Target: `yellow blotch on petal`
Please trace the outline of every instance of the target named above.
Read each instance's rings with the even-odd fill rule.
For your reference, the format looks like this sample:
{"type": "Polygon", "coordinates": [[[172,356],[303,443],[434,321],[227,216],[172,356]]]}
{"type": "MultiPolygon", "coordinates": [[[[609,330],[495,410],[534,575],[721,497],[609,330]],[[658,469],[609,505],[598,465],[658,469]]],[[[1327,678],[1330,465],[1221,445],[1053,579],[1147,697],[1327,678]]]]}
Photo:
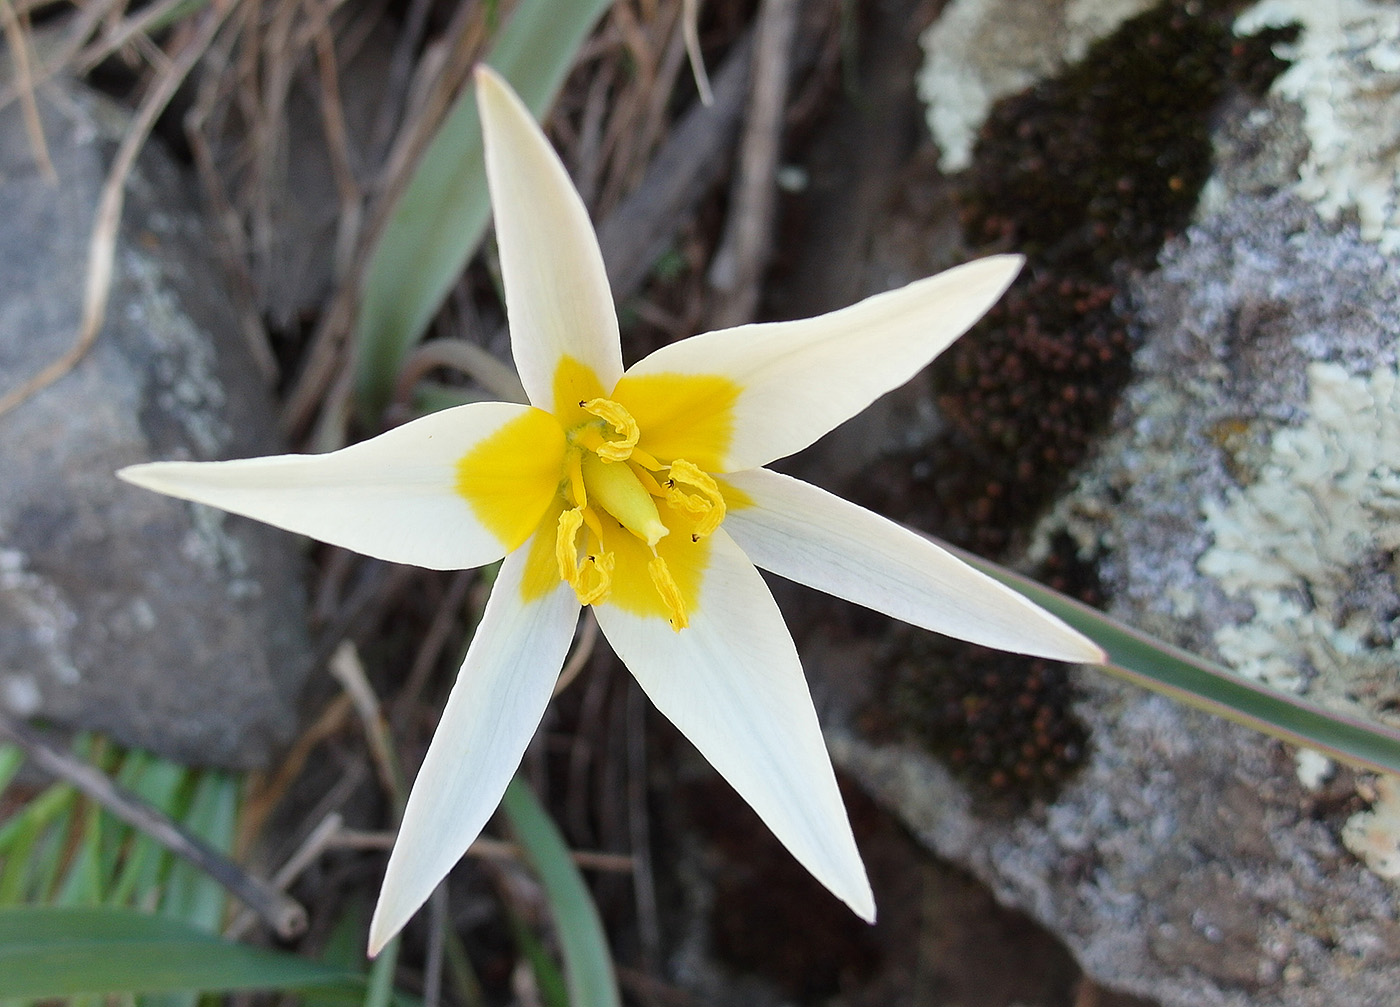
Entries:
{"type": "Polygon", "coordinates": [[[616,556],[611,592],[606,602],[632,614],[659,618],[671,622],[680,612],[683,620],[693,616],[700,606],[700,589],[709,561],[711,539],[693,539],[694,516],[658,500],[658,512],[671,533],[656,542],[654,551],[644,542],[605,515],[601,515],[607,532],[606,545],[616,556]],[[664,562],[667,598],[653,575],[653,561],[657,556],[664,562]]]}
{"type": "Polygon", "coordinates": [[[556,495],[552,504],[546,510],[533,536],[525,547],[527,551],[525,567],[521,581],[521,600],[527,603],[543,598],[561,585],[557,551],[557,531],[561,515],[568,509],[562,498],[556,495]]]}
{"type": "Polygon", "coordinates": [[[755,505],[752,499],[749,495],[721,477],[715,477],[715,482],[723,496],[728,511],[739,510],[755,505]]]}
{"type": "Polygon", "coordinates": [[[636,376],[624,375],[609,397],[624,406],[638,424],[641,432],[639,447],[652,457],[664,461],[684,457],[700,469],[710,472],[722,472],[733,434],[735,405],[741,386],[721,375],[692,375],[663,373],[636,376]]]}
{"type": "Polygon", "coordinates": [[[455,489],[470,505],[478,520],[499,539],[507,551],[519,547],[539,525],[543,515],[557,495],[565,458],[566,438],[559,424],[549,413],[533,409],[507,423],[474,446],[457,462],[455,489]]]}
{"type": "Polygon", "coordinates": [[[565,427],[573,427],[590,419],[591,415],[581,407],[581,403],[601,398],[606,395],[607,390],[603,388],[597,376],[591,368],[572,357],[563,356],[556,367],[553,382],[554,413],[559,423],[565,427]]]}

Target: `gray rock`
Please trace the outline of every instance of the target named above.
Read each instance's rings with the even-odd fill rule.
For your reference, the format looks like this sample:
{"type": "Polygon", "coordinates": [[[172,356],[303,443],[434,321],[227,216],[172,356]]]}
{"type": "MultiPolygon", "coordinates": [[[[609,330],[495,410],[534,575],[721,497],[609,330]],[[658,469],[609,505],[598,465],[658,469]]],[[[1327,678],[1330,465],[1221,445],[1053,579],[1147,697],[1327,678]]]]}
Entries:
{"type": "MultiPolygon", "coordinates": [[[[1328,67],[1343,59],[1352,72],[1374,74],[1367,93],[1390,100],[1395,75],[1382,71],[1396,20],[1391,9],[1347,3],[1351,35],[1305,36],[1289,50],[1301,66],[1262,107],[1225,109],[1215,137],[1220,161],[1190,230],[1162,252],[1158,269],[1134,283],[1129,300],[1144,341],[1110,435],[1041,528],[1031,559],[1067,532],[1097,564],[1112,614],[1136,626],[1335,709],[1396,723],[1400,697],[1400,355],[1400,269],[1365,201],[1328,200],[1316,180],[1370,177],[1373,168],[1350,149],[1394,163],[1385,139],[1394,117],[1375,116],[1374,133],[1349,125],[1345,150],[1317,131],[1328,67]]],[[[1400,820],[1397,791],[1261,736],[1092,672],[1082,672],[1078,713],[1092,730],[1088,760],[1065,790],[1017,815],[981,803],[938,762],[911,747],[878,742],[846,726],[829,735],[837,763],[897,813],[930,848],[973,871],[1006,903],[1025,910],[1062,938],[1094,980],[1176,1007],[1389,1007],[1400,987],[1400,820]]],[[[1322,6],[1278,0],[1276,13],[1321,12],[1322,6]]]]}
{"type": "MultiPolygon", "coordinates": [[[[1393,396],[1400,290],[1393,265],[1351,227],[1331,227],[1292,194],[1230,196],[1163,255],[1162,267],[1136,288],[1137,313],[1149,333],[1111,438],[1041,532],[1071,531],[1091,554],[1106,550],[1099,567],[1114,616],[1341,709],[1394,721],[1397,657],[1395,551],[1386,543],[1391,455],[1399,450],[1400,397],[1393,396]],[[1382,484],[1374,508],[1352,484],[1372,478],[1382,484]]],[[[1347,833],[1373,823],[1393,856],[1396,830],[1380,816],[1356,815],[1355,778],[1344,772],[1325,783],[1285,745],[1087,671],[1077,712],[1092,729],[1089,760],[1059,797],[1016,817],[981,805],[936,760],[899,745],[878,745],[844,730],[831,738],[837,763],[899,814],[928,847],[975,872],[1005,902],[1025,910],[1059,936],[1096,981],[1176,1007],[1390,1006],[1400,979],[1400,903],[1383,855],[1372,858],[1347,833]]]]}
{"type": "MultiPolygon", "coordinates": [[[[164,458],[218,459],[278,450],[271,398],[253,367],[188,185],[169,159],[151,145],[131,178],[106,323],[91,351],[65,376],[0,419],[0,648],[0,702],[13,713],[106,732],[125,744],[149,748],[183,761],[243,767],[261,765],[295,726],[294,701],[309,666],[301,560],[290,538],[260,526],[138,490],[115,479],[114,471],[126,464],[164,458]]],[[[78,328],[88,240],[100,186],[126,120],[108,102],[72,83],[53,83],[40,96],[43,123],[59,183],[53,186],[37,171],[16,103],[0,111],[0,392],[12,390],[70,348],[78,328]]]]}

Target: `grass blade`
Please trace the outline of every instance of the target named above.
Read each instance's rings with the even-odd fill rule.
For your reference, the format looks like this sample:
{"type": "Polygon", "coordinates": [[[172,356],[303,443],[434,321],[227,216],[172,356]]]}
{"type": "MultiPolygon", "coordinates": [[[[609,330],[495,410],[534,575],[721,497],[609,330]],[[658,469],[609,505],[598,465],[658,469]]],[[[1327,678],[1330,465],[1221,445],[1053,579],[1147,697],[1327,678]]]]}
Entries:
{"type": "MultiPolygon", "coordinates": [[[[436,310],[479,243],[490,214],[480,130],[473,89],[469,86],[455,102],[394,208],[369,260],[353,338],[356,351],[356,393],[361,416],[372,426],[391,396],[393,383],[410,348],[420,340],[436,310]]],[[[505,77],[538,118],[550,105],[573,63],[576,52],[612,0],[520,0],[485,60],[505,77]]]]}
{"type": "Polygon", "coordinates": [[[569,1000],[574,1007],[620,1007],[620,998],[606,938],[598,911],[559,831],[526,783],[517,776],[507,789],[502,806],[527,859],[541,883],[551,906],[562,949],[569,1000]]]}
{"type": "Polygon", "coordinates": [[[0,996],[53,997],[94,993],[206,991],[244,989],[295,988],[354,982],[354,975],[294,956],[225,941],[171,918],[111,907],[14,907],[0,909],[0,996]]]}
{"type": "Polygon", "coordinates": [[[1400,773],[1400,731],[1379,722],[1329,710],[1242,676],[1193,654],[1153,638],[1023,576],[944,543],[939,543],[977,568],[1024,595],[1098,643],[1107,651],[1110,661],[1104,670],[1122,679],[1287,742],[1312,749],[1355,767],[1378,772],[1400,773]]]}

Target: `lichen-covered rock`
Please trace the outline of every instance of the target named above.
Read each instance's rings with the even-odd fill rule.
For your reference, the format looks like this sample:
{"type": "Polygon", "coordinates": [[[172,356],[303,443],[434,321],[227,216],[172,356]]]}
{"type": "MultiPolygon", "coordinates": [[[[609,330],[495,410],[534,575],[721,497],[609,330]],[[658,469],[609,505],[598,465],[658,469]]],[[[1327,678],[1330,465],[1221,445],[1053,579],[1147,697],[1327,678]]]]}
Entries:
{"type": "MultiPolygon", "coordinates": [[[[290,539],[276,532],[135,489],[114,479],[119,466],[155,458],[222,458],[277,449],[270,397],[252,364],[185,180],[154,147],[143,155],[131,180],[106,323],[89,353],[66,375],[0,419],[0,690],[0,701],[10,713],[105,731],[121,741],[190,762],[243,766],[261,765],[294,728],[294,701],[309,666],[300,560],[290,539]]],[[[93,215],[109,157],[127,123],[108,103],[74,84],[54,82],[41,91],[39,108],[59,184],[47,182],[35,165],[18,103],[0,110],[0,342],[0,394],[10,391],[67,351],[76,337],[93,215]]]]}
{"type": "Polygon", "coordinates": [[[1266,28],[1294,24],[1303,28],[1296,42],[1280,45],[1278,52],[1293,64],[1273,85],[1274,94],[1297,104],[1309,149],[1296,181],[1296,192],[1314,204],[1328,221],[1348,212],[1358,217],[1363,237],[1378,242],[1387,253],[1400,252],[1400,167],[1394,153],[1400,141],[1400,10],[1393,5],[1363,0],[1261,0],[1237,21],[1237,31],[1248,35],[1266,28]]]}
{"type": "Polygon", "coordinates": [[[971,165],[973,145],[979,130],[996,101],[1025,89],[1083,57],[1090,44],[1161,0],[953,0],[920,39],[926,60],[918,81],[920,97],[926,103],[928,125],[943,154],[939,163],[944,171],[960,171],[971,165]]]}
{"type": "MultiPolygon", "coordinates": [[[[1265,100],[1236,92],[1212,122],[1217,162],[1190,229],[1169,243],[1144,275],[1119,262],[1120,305],[1139,341],[1129,382],[1106,437],[1034,535],[1028,562],[1078,549],[1110,611],[1124,621],[1327,705],[1395,723],[1400,705],[1400,589],[1395,526],[1400,506],[1400,270],[1384,227],[1393,160],[1393,7],[1360,2],[1317,4],[1276,1],[1243,23],[1250,31],[1295,17],[1302,25],[1277,50],[1310,70],[1281,76],[1265,100]],[[1330,113],[1347,135],[1320,131],[1330,113]]],[[[936,851],[973,870],[1007,903],[1027,911],[1064,940],[1093,978],[1173,1007],[1387,1007],[1400,987],[1400,795],[1393,781],[1363,778],[1280,743],[1087,671],[1074,710],[1090,730],[1084,762],[1062,790],[1016,803],[989,800],[921,746],[890,742],[855,720],[831,736],[835,759],[936,851]]]]}

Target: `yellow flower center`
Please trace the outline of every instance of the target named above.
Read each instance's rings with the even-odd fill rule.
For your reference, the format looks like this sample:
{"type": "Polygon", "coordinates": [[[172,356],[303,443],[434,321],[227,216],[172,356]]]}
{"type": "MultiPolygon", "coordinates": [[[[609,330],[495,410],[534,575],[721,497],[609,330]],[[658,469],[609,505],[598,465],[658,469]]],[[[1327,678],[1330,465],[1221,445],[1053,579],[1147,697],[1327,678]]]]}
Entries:
{"type": "Polygon", "coordinates": [[[647,574],[671,626],[679,632],[689,623],[685,597],[658,545],[673,529],[662,516],[664,510],[675,524],[683,524],[690,541],[696,544],[719,528],[725,515],[725,501],[715,479],[682,457],[663,463],[637,446],[641,436],[639,425],[623,404],[600,396],[577,404],[588,418],[565,431],[565,472],[559,488],[565,505],[558,518],[554,551],[560,577],[573,588],[583,605],[605,602],[612,593],[618,548],[635,549],[619,539],[625,532],[651,552],[646,564],[647,574]]]}
{"type": "Polygon", "coordinates": [[[565,356],[556,370],[551,409],[530,408],[478,442],[457,461],[455,488],[481,523],[498,538],[505,552],[528,548],[520,590],[525,602],[537,600],[567,582],[583,604],[606,603],[636,616],[665,618],[677,631],[686,626],[701,604],[701,586],[710,562],[713,535],[729,511],[751,504],[740,491],[709,474],[723,470],[740,387],[723,376],[674,374],[624,375],[610,393],[587,366],[565,356]]]}

